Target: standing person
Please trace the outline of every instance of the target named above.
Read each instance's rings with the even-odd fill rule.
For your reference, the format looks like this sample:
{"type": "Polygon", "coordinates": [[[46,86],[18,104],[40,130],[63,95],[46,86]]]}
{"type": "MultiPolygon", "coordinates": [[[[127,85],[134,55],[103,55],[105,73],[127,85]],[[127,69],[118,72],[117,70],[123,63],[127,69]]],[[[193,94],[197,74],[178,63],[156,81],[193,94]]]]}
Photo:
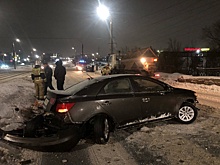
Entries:
{"type": "Polygon", "coordinates": [[[54,76],[57,82],[57,89],[60,90],[64,90],[63,86],[64,84],[66,72],[66,68],[62,65],[62,61],[60,60],[56,62],[56,67],[54,71],[54,76]]]}
{"type": "Polygon", "coordinates": [[[34,68],[33,67],[31,76],[35,86],[35,94],[36,98],[40,100],[44,100],[44,83],[46,79],[45,74],[43,69],[41,69],[41,66],[39,61],[36,61],[34,68]]]}
{"type": "Polygon", "coordinates": [[[46,78],[45,86],[44,95],[48,94],[47,93],[47,89],[48,87],[52,90],[54,90],[54,88],[52,84],[52,73],[53,75],[52,68],[47,64],[49,63],[45,61],[43,62],[44,68],[44,70],[46,78]]]}
{"type": "Polygon", "coordinates": [[[102,75],[109,75],[111,73],[111,69],[108,63],[107,65],[103,67],[101,71],[102,75]]]}

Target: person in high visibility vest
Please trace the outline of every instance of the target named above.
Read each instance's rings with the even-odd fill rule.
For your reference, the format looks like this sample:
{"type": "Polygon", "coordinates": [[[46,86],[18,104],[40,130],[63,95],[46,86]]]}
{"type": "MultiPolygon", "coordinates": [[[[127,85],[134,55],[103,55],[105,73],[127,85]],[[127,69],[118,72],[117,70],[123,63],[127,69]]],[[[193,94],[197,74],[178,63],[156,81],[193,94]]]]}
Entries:
{"type": "Polygon", "coordinates": [[[35,64],[34,69],[33,67],[31,76],[35,86],[35,97],[39,100],[44,100],[44,86],[46,79],[46,78],[45,74],[44,69],[42,69],[39,61],[38,60],[35,64]]]}
{"type": "Polygon", "coordinates": [[[109,75],[111,73],[111,69],[108,63],[107,65],[103,67],[101,71],[102,75],[109,75]]]}

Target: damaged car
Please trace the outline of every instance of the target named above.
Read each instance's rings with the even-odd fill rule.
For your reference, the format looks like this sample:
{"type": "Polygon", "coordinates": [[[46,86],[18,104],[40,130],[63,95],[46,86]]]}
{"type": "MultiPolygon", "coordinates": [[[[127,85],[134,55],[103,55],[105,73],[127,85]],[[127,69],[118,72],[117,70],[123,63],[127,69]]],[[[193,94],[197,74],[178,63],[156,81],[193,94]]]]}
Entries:
{"type": "Polygon", "coordinates": [[[156,79],[144,76],[132,74],[116,74],[93,78],[91,77],[81,82],[74,85],[63,91],[53,90],[49,91],[43,105],[44,112],[26,123],[24,128],[16,131],[2,132],[2,139],[15,144],[19,144],[23,146],[38,147],[59,146],[58,149],[60,150],[74,147],[79,141],[79,140],[88,136],[92,137],[96,143],[101,144],[107,143],[109,139],[110,133],[116,129],[126,127],[133,126],[137,124],[142,124],[146,122],[164,119],[175,119],[184,124],[189,124],[195,121],[198,114],[198,108],[196,107],[197,99],[194,91],[184,89],[176,88],[156,79]]]}

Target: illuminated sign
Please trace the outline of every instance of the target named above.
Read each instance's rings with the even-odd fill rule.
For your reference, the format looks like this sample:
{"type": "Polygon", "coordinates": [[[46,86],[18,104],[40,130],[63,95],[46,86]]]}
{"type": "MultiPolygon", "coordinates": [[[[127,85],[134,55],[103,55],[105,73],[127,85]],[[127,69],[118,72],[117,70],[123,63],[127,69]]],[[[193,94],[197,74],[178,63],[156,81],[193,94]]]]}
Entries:
{"type": "Polygon", "coordinates": [[[191,47],[187,48],[184,48],[184,51],[196,51],[194,52],[198,51],[196,52],[201,51],[209,51],[211,49],[209,48],[196,48],[191,47]]]}
{"type": "Polygon", "coordinates": [[[184,48],[184,51],[200,51],[202,49],[200,48],[184,48]]]}
{"type": "Polygon", "coordinates": [[[201,51],[209,51],[211,49],[209,48],[201,48],[201,51]]]}

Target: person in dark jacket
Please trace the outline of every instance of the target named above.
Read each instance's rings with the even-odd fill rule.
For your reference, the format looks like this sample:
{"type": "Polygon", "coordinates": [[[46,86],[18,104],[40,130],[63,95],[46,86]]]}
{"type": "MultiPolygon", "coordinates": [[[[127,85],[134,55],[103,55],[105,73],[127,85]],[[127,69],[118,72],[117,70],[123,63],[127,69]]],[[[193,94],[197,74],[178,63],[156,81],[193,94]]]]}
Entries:
{"type": "Polygon", "coordinates": [[[62,61],[60,60],[56,62],[56,66],[54,72],[54,76],[57,82],[57,89],[60,90],[64,90],[63,86],[64,84],[66,72],[66,68],[62,65],[62,61]]]}
{"type": "Polygon", "coordinates": [[[44,95],[48,94],[47,93],[47,89],[48,87],[52,90],[54,90],[54,88],[52,84],[52,76],[53,72],[52,69],[48,64],[48,62],[44,61],[43,63],[44,67],[44,71],[46,76],[46,80],[45,84],[44,95]]]}

